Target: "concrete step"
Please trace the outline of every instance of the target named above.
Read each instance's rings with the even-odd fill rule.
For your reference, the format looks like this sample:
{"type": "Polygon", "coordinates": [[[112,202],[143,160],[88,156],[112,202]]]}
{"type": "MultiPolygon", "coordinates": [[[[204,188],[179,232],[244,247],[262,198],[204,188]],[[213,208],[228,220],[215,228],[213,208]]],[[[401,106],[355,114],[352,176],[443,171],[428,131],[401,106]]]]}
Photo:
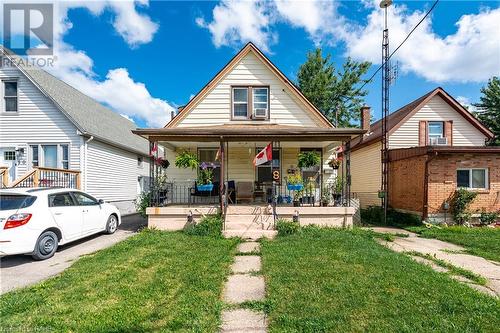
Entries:
{"type": "Polygon", "coordinates": [[[231,214],[231,215],[227,214],[229,215],[226,215],[226,223],[233,223],[231,222],[240,223],[249,223],[247,224],[256,223],[267,222],[267,223],[275,221],[272,215],[246,215],[248,214],[242,215],[235,215],[231,214]]]}
{"type": "Polygon", "coordinates": [[[277,231],[273,230],[249,230],[242,229],[238,230],[224,230],[223,233],[224,237],[228,238],[235,237],[239,237],[243,239],[257,240],[261,238],[265,238],[272,239],[277,235],[277,231]]]}
{"type": "Polygon", "coordinates": [[[225,230],[273,230],[275,225],[271,222],[257,223],[249,223],[229,222],[231,223],[226,222],[225,226],[225,230]]]}
{"type": "Polygon", "coordinates": [[[267,210],[268,205],[263,204],[258,206],[250,205],[228,205],[227,209],[226,214],[231,215],[256,215],[265,214],[267,210]]]}

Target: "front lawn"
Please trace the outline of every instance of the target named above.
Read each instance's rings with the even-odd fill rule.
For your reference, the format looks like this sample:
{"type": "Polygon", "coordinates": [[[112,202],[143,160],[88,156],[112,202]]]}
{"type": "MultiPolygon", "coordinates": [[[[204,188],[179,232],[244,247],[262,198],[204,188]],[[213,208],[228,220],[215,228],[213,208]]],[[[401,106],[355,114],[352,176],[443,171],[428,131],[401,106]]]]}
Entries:
{"type": "Polygon", "coordinates": [[[162,331],[217,332],[220,322],[220,312],[223,306],[220,296],[224,280],[229,272],[236,241],[204,237],[188,236],[181,233],[171,233],[147,230],[112,247],[83,258],[62,274],[35,286],[6,294],[0,298],[0,331],[19,332],[150,332],[162,331]]]}
{"type": "Polygon", "coordinates": [[[266,280],[268,297],[265,305],[270,321],[270,332],[490,332],[497,331],[500,326],[500,300],[479,293],[465,285],[451,279],[443,273],[437,273],[427,266],[415,262],[405,255],[396,253],[376,243],[368,232],[356,231],[306,229],[300,234],[278,238],[273,241],[264,241],[262,245],[263,269],[266,280]]]}
{"type": "Polygon", "coordinates": [[[408,227],[407,230],[418,233],[421,237],[430,238],[434,238],[456,244],[464,247],[468,253],[486,258],[495,261],[500,262],[500,229],[496,228],[477,227],[471,228],[459,226],[453,226],[449,227],[436,228],[416,227],[408,227]]]}

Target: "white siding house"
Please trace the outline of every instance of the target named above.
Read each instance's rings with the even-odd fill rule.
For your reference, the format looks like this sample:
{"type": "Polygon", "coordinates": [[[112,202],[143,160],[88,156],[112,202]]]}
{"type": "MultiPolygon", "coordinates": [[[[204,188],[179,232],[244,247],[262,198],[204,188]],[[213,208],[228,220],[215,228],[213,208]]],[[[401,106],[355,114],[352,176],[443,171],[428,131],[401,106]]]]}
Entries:
{"type": "Polygon", "coordinates": [[[106,108],[89,97],[39,68],[23,66],[16,61],[16,56],[1,48],[2,54],[10,59],[9,65],[0,68],[0,167],[8,167],[8,179],[7,186],[14,183],[35,168],[42,167],[80,171],[80,179],[81,189],[100,199],[116,204],[124,214],[136,211],[133,201],[148,181],[149,173],[149,150],[148,141],[135,135],[130,131],[136,128],[134,123],[106,108]]]}

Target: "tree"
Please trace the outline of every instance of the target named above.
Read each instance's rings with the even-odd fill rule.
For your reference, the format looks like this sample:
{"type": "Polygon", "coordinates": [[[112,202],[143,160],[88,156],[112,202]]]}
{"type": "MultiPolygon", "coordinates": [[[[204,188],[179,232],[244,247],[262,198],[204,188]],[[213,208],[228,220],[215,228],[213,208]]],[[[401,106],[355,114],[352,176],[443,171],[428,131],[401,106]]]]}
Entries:
{"type": "Polygon", "coordinates": [[[472,104],[478,109],[475,114],[479,120],[495,134],[495,137],[487,143],[490,145],[500,146],[500,79],[496,76],[495,76],[488,80],[487,86],[481,88],[482,95],[480,98],[480,103],[472,104]]]}
{"type": "Polygon", "coordinates": [[[318,48],[314,51],[308,52],[306,61],[300,67],[297,75],[299,88],[306,97],[333,123],[341,127],[353,127],[352,121],[358,120],[360,116],[360,109],[364,102],[364,98],[367,94],[367,90],[359,90],[359,85],[365,82],[360,78],[367,72],[372,63],[367,62],[357,62],[349,58],[343,65],[342,71],[337,71],[331,61],[331,55],[323,57],[321,48],[318,48]]]}

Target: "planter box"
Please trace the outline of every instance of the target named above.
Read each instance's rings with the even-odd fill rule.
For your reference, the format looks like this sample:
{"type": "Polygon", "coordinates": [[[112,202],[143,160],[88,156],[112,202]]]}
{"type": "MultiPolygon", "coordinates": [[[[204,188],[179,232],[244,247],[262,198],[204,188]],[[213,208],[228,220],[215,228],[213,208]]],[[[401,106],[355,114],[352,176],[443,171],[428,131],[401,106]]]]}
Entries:
{"type": "Polygon", "coordinates": [[[213,190],[214,185],[212,184],[209,184],[205,185],[197,185],[197,190],[201,192],[209,192],[213,190]]]}
{"type": "Polygon", "coordinates": [[[304,185],[302,184],[287,184],[287,189],[290,191],[301,191],[303,189],[304,185]]]}

